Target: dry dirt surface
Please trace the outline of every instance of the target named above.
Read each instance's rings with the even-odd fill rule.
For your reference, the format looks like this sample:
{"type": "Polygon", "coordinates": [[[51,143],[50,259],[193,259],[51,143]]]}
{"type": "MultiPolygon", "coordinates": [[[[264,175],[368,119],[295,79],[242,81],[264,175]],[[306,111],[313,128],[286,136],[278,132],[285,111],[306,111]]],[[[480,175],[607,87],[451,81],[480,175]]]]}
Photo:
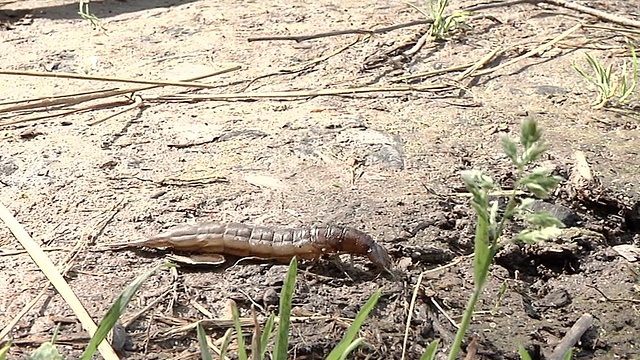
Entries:
{"type": "MultiPolygon", "coordinates": [[[[291,359],[321,359],[335,346],[362,305],[379,288],[383,296],[360,332],[367,342],[352,355],[358,359],[401,359],[407,318],[411,314],[405,358],[418,360],[430,341],[440,338],[443,351],[449,348],[473,286],[472,255],[475,220],[459,174],[463,170],[482,169],[506,190],[514,183],[513,169],[499,147],[502,135],[518,138],[519,125],[527,116],[538,121],[551,148],[542,161],[566,180],[547,203],[564,214],[569,227],[560,239],[531,245],[507,244],[498,254],[463,348],[475,359],[516,359],[519,345],[531,350],[533,359],[547,357],[579,317],[588,312],[595,320],[574,349],[575,359],[640,359],[640,265],[614,251],[615,244],[640,245],[638,206],[640,183],[640,116],[631,105],[620,111],[593,110],[594,90],[573,68],[574,63],[586,69],[585,52],[616,68],[630,58],[627,40],[639,45],[638,27],[627,33],[610,29],[623,26],[563,7],[525,2],[480,8],[465,20],[466,26],[439,43],[429,39],[419,51],[412,49],[428,28],[423,24],[372,34],[363,32],[305,40],[247,41],[253,37],[307,35],[347,29],[373,30],[425,18],[403,1],[147,1],[139,0],[92,2],[91,11],[99,17],[102,29],[79,17],[77,2],[47,0],[0,3],[0,69],[172,81],[186,80],[239,66],[236,70],[203,79],[211,88],[159,87],[76,104],[24,107],[25,100],[151,85],[0,74],[0,199],[57,265],[70,264],[65,278],[96,322],[100,320],[121,291],[138,275],[165,261],[170,252],[147,250],[101,251],[101,245],[149,236],[176,225],[208,221],[237,222],[279,228],[338,224],[367,232],[390,251],[398,277],[382,273],[365,258],[346,255],[302,263],[295,292],[290,345],[291,359]],[[576,150],[584,153],[595,179],[587,190],[572,185],[576,150]],[[425,271],[413,309],[409,307],[419,274],[425,271]],[[545,44],[550,45],[528,57],[509,62],[545,44]],[[549,43],[580,22],[587,25],[549,43]],[[425,72],[432,74],[408,80],[401,78],[425,72]],[[348,89],[371,87],[367,93],[348,89]]],[[[241,261],[231,258],[222,266],[181,266],[175,271],[161,271],[148,280],[129,306],[124,318],[128,339],[121,348],[128,359],[198,358],[198,343],[194,331],[175,331],[178,326],[207,318],[226,319],[229,300],[235,301],[245,317],[256,303],[260,320],[276,309],[287,266],[269,261],[241,261]]],[[[64,356],[77,359],[89,338],[68,306],[50,286],[3,340],[13,339],[10,358],[23,358],[61,326],[57,342],[64,356]]],[[[0,324],[9,324],[49,283],[7,228],[0,225],[0,324]]],[[[581,1],[601,11],[640,21],[637,1],[581,1]]],[[[451,11],[478,5],[476,1],[451,1],[451,11]]],[[[214,342],[226,332],[225,326],[207,330],[214,342]]]]}

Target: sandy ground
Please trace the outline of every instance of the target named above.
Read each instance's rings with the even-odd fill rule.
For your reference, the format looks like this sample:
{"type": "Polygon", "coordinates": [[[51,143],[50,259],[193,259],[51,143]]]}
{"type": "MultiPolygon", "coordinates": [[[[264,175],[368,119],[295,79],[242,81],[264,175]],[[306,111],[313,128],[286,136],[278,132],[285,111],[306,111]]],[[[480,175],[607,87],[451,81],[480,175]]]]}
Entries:
{"type": "MultiPolygon", "coordinates": [[[[380,288],[384,295],[361,332],[368,344],[356,351],[355,358],[399,359],[412,292],[420,272],[460,260],[452,266],[427,274],[412,315],[407,359],[418,359],[431,339],[440,338],[447,349],[456,331],[445,315],[458,322],[473,285],[471,261],[460,256],[472,253],[474,217],[463,191],[460,170],[481,169],[506,188],[512,183],[513,171],[500,149],[501,135],[517,137],[520,121],[529,117],[538,120],[551,147],[543,161],[568,179],[576,150],[584,152],[606,195],[607,201],[556,194],[549,202],[568,206],[580,219],[562,240],[548,244],[506,247],[498,257],[467,340],[478,338],[478,359],[516,359],[519,344],[548,354],[583,312],[593,314],[596,322],[575,349],[576,358],[638,359],[639,266],[619,256],[611,246],[640,242],[628,210],[640,199],[639,112],[592,110],[595,90],[573,69],[574,62],[586,69],[585,52],[619,67],[629,54],[624,34],[584,27],[542,53],[481,76],[458,78],[460,71],[395,83],[395,78],[477,62],[497,48],[503,51],[485,67],[501,65],[555,38],[582,20],[597,22],[585,14],[548,5],[523,4],[485,9],[467,22],[470,28],[441,43],[429,42],[413,56],[406,53],[427,28],[418,25],[367,37],[361,33],[301,41],[246,41],[251,37],[313,34],[344,29],[374,29],[422,19],[421,15],[401,1],[273,1],[118,1],[92,2],[92,11],[101,19],[102,31],[77,16],[77,4],[50,0],[9,2],[0,8],[0,69],[58,72],[129,78],[185,80],[238,65],[241,69],[203,80],[216,87],[209,89],[166,87],[137,92],[140,98],[113,97],[71,107],[6,112],[9,102],[141,85],[55,78],[0,75],[0,200],[59,265],[80,241],[82,245],[66,278],[94,319],[98,322],[124,287],[139,274],[164,261],[164,253],[145,251],[98,251],[101,244],[137,239],[179,224],[211,221],[247,223],[277,228],[336,224],[361,229],[389,249],[402,275],[398,280],[384,275],[365,258],[343,256],[343,266],[327,260],[302,268],[294,298],[296,316],[321,317],[292,324],[291,358],[322,358],[340,339],[348,322],[372,293],[380,288]],[[376,86],[376,92],[330,96],[260,98],[278,91],[341,90],[376,86]],[[229,101],[178,101],[167,97],[240,93],[251,98],[229,101]],[[388,87],[439,85],[436,90],[391,91],[388,87]],[[427,224],[411,238],[405,235],[419,224],[427,224]]],[[[197,340],[194,332],[167,335],[172,319],[190,322],[204,318],[197,305],[222,318],[230,298],[246,313],[253,301],[265,308],[260,317],[274,311],[287,267],[269,262],[232,264],[219,267],[181,268],[175,273],[164,271],[150,279],[128,308],[132,315],[160,296],[162,300],[126,327],[130,340],[124,349],[130,359],[197,358],[197,340]]],[[[72,311],[55,291],[50,289],[11,331],[11,358],[21,358],[51,336],[57,324],[62,324],[58,342],[64,355],[77,358],[88,340],[72,311]]],[[[22,247],[5,227],[0,227],[0,323],[7,324],[48,284],[28,255],[8,252],[22,247]]],[[[640,14],[632,2],[606,0],[584,4],[638,21],[640,14]]],[[[452,1],[451,10],[473,6],[474,1],[452,1]]],[[[213,340],[221,337],[226,328],[209,330],[213,340]]]]}

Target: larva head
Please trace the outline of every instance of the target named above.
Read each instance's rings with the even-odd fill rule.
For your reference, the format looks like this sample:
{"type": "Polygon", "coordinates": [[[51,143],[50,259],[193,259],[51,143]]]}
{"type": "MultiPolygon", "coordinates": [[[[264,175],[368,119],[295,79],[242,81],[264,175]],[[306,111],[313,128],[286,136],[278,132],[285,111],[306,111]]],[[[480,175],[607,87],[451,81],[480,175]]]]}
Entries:
{"type": "Polygon", "coordinates": [[[391,258],[388,254],[387,250],[382,246],[375,242],[372,242],[371,246],[367,254],[368,258],[375,264],[380,267],[389,272],[391,272],[392,264],[391,258]]]}
{"type": "Polygon", "coordinates": [[[392,264],[391,258],[390,258],[386,249],[374,241],[370,235],[355,229],[345,229],[341,248],[340,250],[348,253],[364,255],[368,257],[374,264],[388,271],[390,271],[392,264]]]}

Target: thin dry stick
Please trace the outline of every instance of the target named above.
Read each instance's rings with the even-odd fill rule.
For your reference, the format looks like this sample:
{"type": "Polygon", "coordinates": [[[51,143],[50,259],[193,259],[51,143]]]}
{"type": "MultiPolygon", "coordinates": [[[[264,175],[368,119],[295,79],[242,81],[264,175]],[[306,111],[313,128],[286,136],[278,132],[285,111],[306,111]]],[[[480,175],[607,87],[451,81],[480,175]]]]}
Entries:
{"type": "Polygon", "coordinates": [[[129,326],[147,311],[150,309],[155,307],[158,303],[164,299],[166,295],[172,291],[172,287],[167,289],[160,295],[155,297],[155,299],[144,307],[135,313],[125,319],[123,319],[122,323],[126,330],[129,326]]]}
{"type": "MultiPolygon", "coordinates": [[[[23,308],[5,327],[0,334],[0,342],[10,332],[24,315],[42,298],[49,288],[50,283],[47,283],[36,296],[36,297],[23,307],[23,308]]],[[[85,235],[78,241],[74,247],[62,262],[63,274],[68,273],[72,266],[75,258],[79,252],[80,248],[87,243],[88,235],[85,235]]],[[[101,233],[106,225],[117,213],[119,207],[122,203],[122,201],[115,206],[110,210],[115,210],[112,215],[105,220],[101,220],[98,224],[103,221],[103,225],[99,231],[101,233]]],[[[28,250],[24,250],[23,252],[28,252],[28,250]]],[[[97,224],[94,228],[97,228],[97,224]]]]}
{"type": "Polygon", "coordinates": [[[25,305],[19,313],[15,315],[13,319],[6,325],[0,333],[0,341],[2,341],[12,330],[17,324],[37,303],[45,294],[49,289],[49,284],[46,284],[40,291],[32,300],[25,305]]]}
{"type": "MultiPolygon", "coordinates": [[[[47,283],[41,290],[30,302],[26,304],[23,308],[5,327],[0,333],[0,341],[5,338],[8,334],[16,325],[23,316],[30,310],[35,306],[38,301],[42,298],[49,288],[50,283],[47,283]]],[[[64,264],[63,269],[63,273],[66,274],[70,269],[72,265],[72,262],[79,250],[82,245],[87,242],[82,240],[78,241],[71,252],[67,255],[62,264],[64,264]]],[[[28,250],[21,250],[20,253],[28,252],[28,250]]],[[[40,248],[44,251],[49,250],[40,248]]]]}
{"type": "Polygon", "coordinates": [[[640,31],[631,29],[617,27],[601,25],[593,24],[583,24],[584,29],[585,28],[589,28],[605,30],[624,33],[628,33],[633,34],[640,35],[640,31]]]}
{"type": "Polygon", "coordinates": [[[466,8],[463,10],[470,11],[476,11],[499,7],[505,7],[525,3],[530,3],[535,4],[541,2],[573,10],[591,15],[607,21],[623,25],[635,27],[640,27],[640,21],[633,20],[585,6],[562,0],[513,0],[515,1],[494,2],[483,4],[474,5],[466,8]]]}
{"type": "Polygon", "coordinates": [[[263,75],[253,79],[246,85],[243,91],[245,91],[253,84],[257,81],[261,79],[273,76],[280,75],[287,75],[296,73],[301,72],[307,70],[320,63],[327,60],[332,57],[337,55],[351,47],[362,41],[366,41],[370,36],[367,36],[362,39],[358,37],[356,40],[329,54],[302,64],[295,69],[290,69],[280,70],[279,72],[263,75]]]}
{"type": "Polygon", "coordinates": [[[360,29],[340,30],[308,35],[286,36],[271,36],[248,38],[248,42],[263,41],[294,41],[299,42],[326,37],[345,35],[362,34],[367,35],[380,34],[403,28],[434,23],[431,19],[424,19],[401,24],[394,25],[387,27],[380,28],[372,30],[360,29]]]}
{"type": "Polygon", "coordinates": [[[534,49],[526,53],[511,60],[489,69],[484,70],[476,72],[473,76],[479,76],[488,74],[509,66],[522,60],[536,55],[539,55],[550,49],[554,45],[558,42],[564,39],[582,27],[582,23],[578,23],[571,28],[561,34],[550,41],[541,45],[534,49]]]}
{"type": "MultiPolygon", "coordinates": [[[[10,256],[22,254],[27,253],[27,251],[25,250],[10,250],[0,249],[0,257],[5,256],[10,256]]],[[[68,248],[64,247],[48,247],[46,248],[42,248],[43,251],[65,251],[69,250],[68,248]]],[[[0,335],[0,339],[2,338],[0,335]]]]}
{"type": "Polygon", "coordinates": [[[89,123],[88,126],[93,126],[101,123],[126,112],[134,109],[141,108],[143,103],[142,98],[138,95],[137,94],[134,98],[134,103],[127,107],[115,113],[97,120],[89,123]]]}
{"type": "MultiPolygon", "coordinates": [[[[118,88],[113,88],[109,89],[105,89],[89,91],[71,94],[68,94],[51,96],[22,100],[15,100],[3,102],[0,102],[0,106],[9,105],[21,104],[39,101],[50,101],[54,99],[64,98],[74,96],[88,95],[102,93],[106,91],[111,91],[118,90],[118,88]]],[[[55,105],[57,104],[52,104],[55,105]]],[[[27,109],[29,108],[24,108],[27,109]]]]}
{"type": "MultiPolygon", "coordinates": [[[[95,334],[97,327],[89,314],[49,257],[44,253],[40,247],[32,238],[6,207],[0,201],[0,217],[21,244],[29,253],[31,257],[63,298],[67,302],[78,318],[84,329],[88,331],[91,337],[95,334]]],[[[118,356],[106,339],[101,342],[98,348],[102,356],[106,359],[111,360],[119,360],[118,356]]]]}
{"type": "Polygon", "coordinates": [[[610,22],[616,23],[622,25],[640,28],[640,21],[633,20],[629,19],[613,14],[605,12],[585,6],[574,3],[568,1],[560,0],[541,0],[542,2],[562,7],[591,15],[610,22]]]}
{"type": "MultiPolygon", "coordinates": [[[[49,107],[59,105],[65,105],[69,106],[88,101],[142,91],[161,87],[167,85],[158,84],[150,86],[137,87],[125,89],[110,89],[101,91],[97,93],[87,93],[73,94],[42,99],[31,100],[27,100],[27,102],[36,101],[34,102],[0,109],[0,113],[44,107],[49,107]]],[[[219,75],[238,70],[242,67],[239,66],[224,69],[208,74],[192,78],[185,80],[188,82],[219,75]]]]}
{"type": "Polygon", "coordinates": [[[490,53],[486,55],[475,64],[471,67],[466,70],[455,78],[456,81],[461,81],[471,75],[475,71],[483,67],[500,53],[503,51],[498,47],[490,53]]]}
{"type": "Polygon", "coordinates": [[[188,95],[148,96],[142,98],[146,101],[172,101],[191,101],[204,100],[219,101],[240,100],[263,99],[300,98],[322,96],[329,96],[352,95],[369,93],[384,92],[436,91],[449,89],[450,85],[440,84],[431,84],[427,85],[388,87],[366,87],[346,89],[324,89],[301,91],[288,91],[257,93],[238,93],[216,94],[188,95]]]}
{"type": "Polygon", "coordinates": [[[131,101],[116,101],[83,107],[57,113],[27,118],[17,119],[4,122],[0,122],[0,127],[22,123],[30,122],[64,116],[89,110],[94,110],[119,106],[131,104],[131,101]]]}
{"type": "Polygon", "coordinates": [[[406,350],[408,340],[410,325],[418,293],[422,283],[422,279],[425,273],[423,271],[419,276],[415,285],[410,304],[408,311],[407,319],[405,327],[405,331],[404,335],[402,351],[401,360],[405,360],[406,350]]]}
{"type": "Polygon", "coordinates": [[[454,328],[459,329],[460,325],[454,321],[442,307],[434,298],[430,298],[430,299],[432,303],[443,315],[452,325],[454,328]]]}
{"type": "Polygon", "coordinates": [[[468,63],[461,65],[456,65],[448,68],[418,73],[410,75],[391,79],[392,82],[400,82],[420,78],[428,77],[441,74],[450,72],[463,70],[470,67],[476,63],[468,63]]]}
{"type": "Polygon", "coordinates": [[[538,1],[526,0],[513,0],[515,1],[494,2],[479,4],[463,8],[464,11],[470,11],[470,12],[488,9],[500,7],[506,7],[519,4],[536,2],[538,1]]]}
{"type": "MultiPolygon", "coordinates": [[[[158,86],[174,86],[185,87],[208,88],[214,88],[219,86],[217,85],[194,82],[171,81],[157,80],[150,80],[115,77],[85,75],[69,73],[57,73],[33,71],[7,70],[0,70],[0,75],[15,75],[43,77],[66,78],[84,80],[108,81],[113,82],[135,83],[142,84],[148,84],[158,86]]],[[[234,68],[223,70],[223,73],[236,70],[241,67],[237,66],[234,68]]]]}
{"type": "Polygon", "coordinates": [[[560,342],[555,348],[552,354],[549,359],[552,360],[562,360],[564,356],[580,339],[585,332],[590,328],[593,323],[593,316],[587,313],[585,313],[580,317],[566,334],[560,342]]]}
{"type": "MultiPolygon", "coordinates": [[[[206,339],[208,347],[210,348],[219,356],[223,355],[222,354],[221,350],[217,347],[209,337],[207,337],[206,339]]],[[[225,360],[230,360],[230,358],[225,355],[222,359],[225,360]]],[[[233,329],[228,329],[231,330],[233,329]]]]}

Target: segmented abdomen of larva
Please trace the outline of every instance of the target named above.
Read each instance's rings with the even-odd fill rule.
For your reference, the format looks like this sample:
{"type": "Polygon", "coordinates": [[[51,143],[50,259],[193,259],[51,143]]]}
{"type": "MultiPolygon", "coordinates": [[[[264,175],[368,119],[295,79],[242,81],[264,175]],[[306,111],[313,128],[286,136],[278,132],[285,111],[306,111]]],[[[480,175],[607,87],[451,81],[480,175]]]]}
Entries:
{"type": "Polygon", "coordinates": [[[201,224],[181,226],[140,241],[135,245],[155,247],[170,247],[177,250],[227,254],[245,257],[250,257],[284,259],[296,256],[301,259],[308,259],[319,258],[322,254],[341,253],[348,253],[356,255],[368,256],[373,262],[386,268],[390,262],[384,248],[374,242],[371,236],[358,230],[334,225],[328,226],[312,227],[289,229],[278,229],[234,223],[223,224],[219,223],[201,223],[201,224]]]}
{"type": "Polygon", "coordinates": [[[276,230],[266,227],[248,225],[236,223],[223,224],[219,223],[201,223],[201,224],[181,226],[148,238],[140,245],[163,247],[170,247],[177,250],[227,254],[238,256],[269,258],[291,257],[297,255],[303,258],[309,258],[315,256],[319,250],[313,245],[311,230],[305,229],[280,229],[276,230]]]}

